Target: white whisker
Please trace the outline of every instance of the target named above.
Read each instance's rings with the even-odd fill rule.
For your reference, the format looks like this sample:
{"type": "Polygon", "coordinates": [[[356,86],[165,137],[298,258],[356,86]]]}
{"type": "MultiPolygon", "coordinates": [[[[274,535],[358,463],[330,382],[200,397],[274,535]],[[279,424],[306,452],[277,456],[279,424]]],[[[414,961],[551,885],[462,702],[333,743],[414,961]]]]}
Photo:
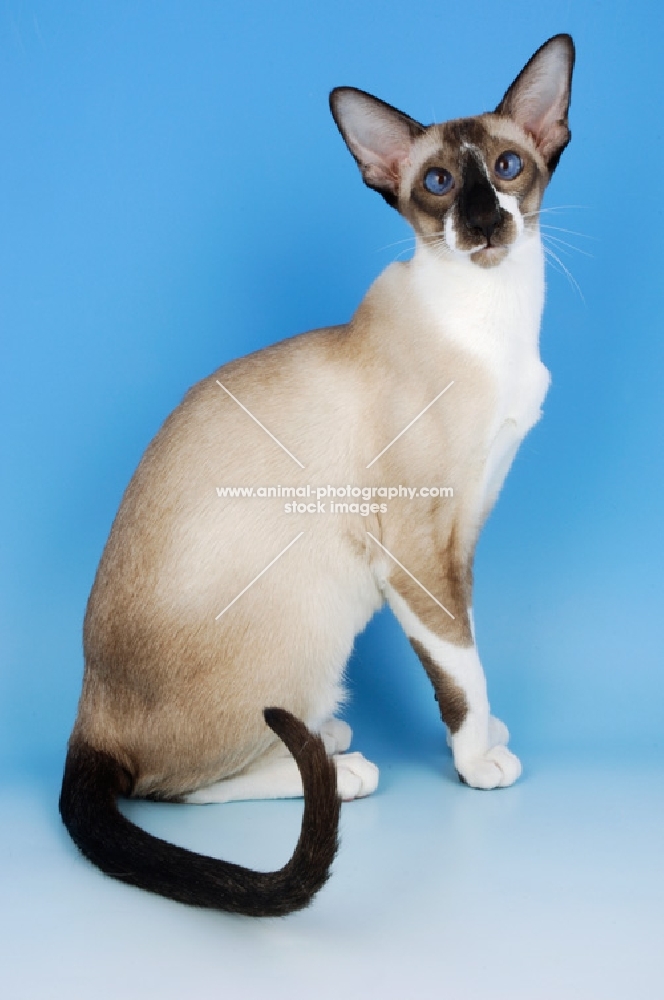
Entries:
{"type": "Polygon", "coordinates": [[[398,252],[394,258],[393,256],[393,262],[395,262],[408,253],[409,253],[412,248],[404,248],[399,253],[398,252]]]}
{"type": "Polygon", "coordinates": [[[542,229],[551,230],[565,233],[571,235],[593,240],[597,240],[597,237],[564,228],[542,223],[540,227],[542,229]]]}
{"type": "Polygon", "coordinates": [[[545,253],[547,261],[553,269],[559,274],[564,275],[565,273],[559,265],[558,258],[554,259],[553,256],[549,255],[545,247],[545,253]]]}
{"type": "Polygon", "coordinates": [[[543,232],[541,235],[544,241],[548,240],[554,242],[557,248],[559,248],[561,252],[567,252],[562,248],[568,248],[568,250],[572,250],[593,259],[594,255],[558,237],[543,232]]]}
{"type": "Polygon", "coordinates": [[[576,290],[584,303],[585,305],[585,299],[578,283],[567,267],[554,252],[551,248],[544,245],[544,254],[551,260],[555,261],[560,267],[570,283],[576,290]]]}
{"type": "MultiPolygon", "coordinates": [[[[416,245],[418,238],[417,234],[413,234],[413,235],[404,239],[398,240],[377,249],[376,252],[381,252],[402,244],[409,244],[416,245]]],[[[425,239],[427,240],[431,238],[440,237],[444,236],[444,230],[440,230],[426,236],[425,239]]]]}
{"type": "Polygon", "coordinates": [[[418,238],[414,235],[413,236],[400,240],[395,241],[391,243],[378,248],[377,247],[375,252],[381,252],[399,245],[408,243],[409,244],[414,244],[418,238]]]}
{"type": "Polygon", "coordinates": [[[524,213],[524,218],[536,216],[546,213],[553,213],[563,211],[569,209],[582,209],[588,207],[581,205],[564,205],[560,206],[556,206],[538,209],[532,212],[524,213]]]}

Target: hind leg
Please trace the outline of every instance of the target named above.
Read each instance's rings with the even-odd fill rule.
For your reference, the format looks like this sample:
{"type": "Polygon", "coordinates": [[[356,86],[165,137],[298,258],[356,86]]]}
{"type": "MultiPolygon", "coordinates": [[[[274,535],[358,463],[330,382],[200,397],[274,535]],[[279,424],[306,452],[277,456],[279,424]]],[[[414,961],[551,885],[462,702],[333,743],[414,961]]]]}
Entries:
{"type": "Polygon", "coordinates": [[[197,804],[220,803],[241,800],[296,797],[303,795],[301,778],[294,760],[282,744],[283,753],[270,752],[237,775],[217,782],[209,786],[201,788],[183,797],[184,802],[197,804]]]}
{"type": "MultiPolygon", "coordinates": [[[[301,797],[303,793],[301,777],[295,761],[282,742],[239,774],[195,791],[183,797],[183,801],[194,804],[221,803],[242,800],[301,797]]],[[[347,724],[337,719],[330,719],[319,728],[328,753],[332,756],[336,766],[338,791],[341,798],[346,801],[367,796],[376,790],[378,782],[378,768],[359,753],[344,753],[350,744],[351,730],[347,724]]]]}

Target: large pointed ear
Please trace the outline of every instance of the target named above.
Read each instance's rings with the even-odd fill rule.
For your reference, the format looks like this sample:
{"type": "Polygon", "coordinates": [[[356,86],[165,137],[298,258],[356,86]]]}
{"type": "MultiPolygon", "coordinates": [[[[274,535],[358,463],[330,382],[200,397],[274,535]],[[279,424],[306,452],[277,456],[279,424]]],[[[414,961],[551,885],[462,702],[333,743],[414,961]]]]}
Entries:
{"type": "Polygon", "coordinates": [[[396,208],[398,197],[401,169],[410,152],[413,140],[424,133],[425,127],[396,109],[363,91],[348,87],[334,88],[330,95],[330,107],[335,121],[349,149],[359,166],[365,183],[370,187],[380,192],[389,204],[396,208]]]}
{"type": "Polygon", "coordinates": [[[567,121],[571,94],[571,80],[575,56],[574,43],[568,34],[560,34],[549,39],[533,56],[507,91],[495,113],[510,117],[532,136],[550,171],[554,170],[563,151],[572,136],[567,121]]]}

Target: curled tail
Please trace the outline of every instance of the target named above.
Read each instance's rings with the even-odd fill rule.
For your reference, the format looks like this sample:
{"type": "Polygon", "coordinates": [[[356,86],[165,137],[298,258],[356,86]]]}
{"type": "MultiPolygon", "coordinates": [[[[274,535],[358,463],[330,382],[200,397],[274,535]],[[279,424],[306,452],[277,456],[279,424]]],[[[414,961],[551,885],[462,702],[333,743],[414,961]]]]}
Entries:
{"type": "Polygon", "coordinates": [[[279,916],[306,907],[326,881],[337,850],[340,803],[337,793],[335,767],[326,752],[321,738],[310,733],[304,724],[284,709],[269,708],[264,711],[265,720],[292,753],[302,777],[304,792],[304,811],[300,836],[292,857],[280,871],[263,873],[189,851],[146,833],[123,816],[117,808],[117,795],[130,795],[133,783],[131,775],[110,755],[75,739],[71,741],[66,761],[60,800],[60,813],[70,835],[83,854],[107,874],[125,882],[186,904],[255,916],[279,916]]]}

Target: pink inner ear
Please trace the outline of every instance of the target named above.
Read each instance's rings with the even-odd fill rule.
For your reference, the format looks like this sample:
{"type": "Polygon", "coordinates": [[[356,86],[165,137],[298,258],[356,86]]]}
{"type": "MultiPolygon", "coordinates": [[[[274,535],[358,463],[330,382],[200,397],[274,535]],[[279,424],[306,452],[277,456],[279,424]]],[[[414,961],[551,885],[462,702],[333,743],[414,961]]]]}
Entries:
{"type": "Polygon", "coordinates": [[[396,191],[398,187],[400,179],[401,166],[408,157],[409,153],[409,148],[402,145],[390,144],[385,146],[384,151],[378,151],[375,147],[371,149],[363,149],[361,159],[363,174],[366,180],[376,184],[387,184],[396,191]]]}
{"type": "Polygon", "coordinates": [[[407,119],[399,112],[366,95],[351,91],[339,99],[337,107],[345,139],[358,162],[365,180],[369,184],[380,189],[386,188],[396,194],[398,190],[401,165],[409,156],[412,139],[407,119]]]}
{"type": "Polygon", "coordinates": [[[398,189],[400,178],[399,166],[402,160],[395,160],[376,163],[367,163],[363,167],[363,175],[367,183],[381,187],[388,187],[396,193],[398,189]]]}
{"type": "Polygon", "coordinates": [[[566,122],[567,101],[565,95],[550,92],[545,94],[536,95],[538,99],[524,102],[520,112],[515,117],[526,131],[532,136],[540,152],[545,160],[558,148],[567,141],[568,133],[566,122]]]}
{"type": "Polygon", "coordinates": [[[569,102],[569,81],[573,56],[568,43],[561,37],[552,40],[536,54],[508,91],[498,109],[499,113],[507,114],[532,136],[543,157],[547,159],[558,149],[565,145],[569,137],[566,120],[569,102]]]}
{"type": "Polygon", "coordinates": [[[358,136],[363,145],[385,161],[393,159],[397,162],[407,155],[410,144],[410,136],[404,134],[404,129],[387,123],[378,116],[371,115],[366,123],[367,127],[364,131],[364,135],[358,136]]]}
{"type": "Polygon", "coordinates": [[[389,176],[398,176],[400,164],[406,159],[409,153],[410,141],[404,141],[403,130],[387,126],[384,121],[371,121],[371,115],[361,123],[356,123],[365,126],[356,129],[355,133],[349,132],[349,137],[356,146],[358,155],[367,168],[373,167],[389,176]]]}
{"type": "Polygon", "coordinates": [[[542,73],[532,82],[525,95],[516,116],[522,119],[523,127],[537,139],[542,139],[549,128],[566,116],[567,102],[566,87],[561,87],[561,78],[552,74],[546,75],[542,73]]]}

